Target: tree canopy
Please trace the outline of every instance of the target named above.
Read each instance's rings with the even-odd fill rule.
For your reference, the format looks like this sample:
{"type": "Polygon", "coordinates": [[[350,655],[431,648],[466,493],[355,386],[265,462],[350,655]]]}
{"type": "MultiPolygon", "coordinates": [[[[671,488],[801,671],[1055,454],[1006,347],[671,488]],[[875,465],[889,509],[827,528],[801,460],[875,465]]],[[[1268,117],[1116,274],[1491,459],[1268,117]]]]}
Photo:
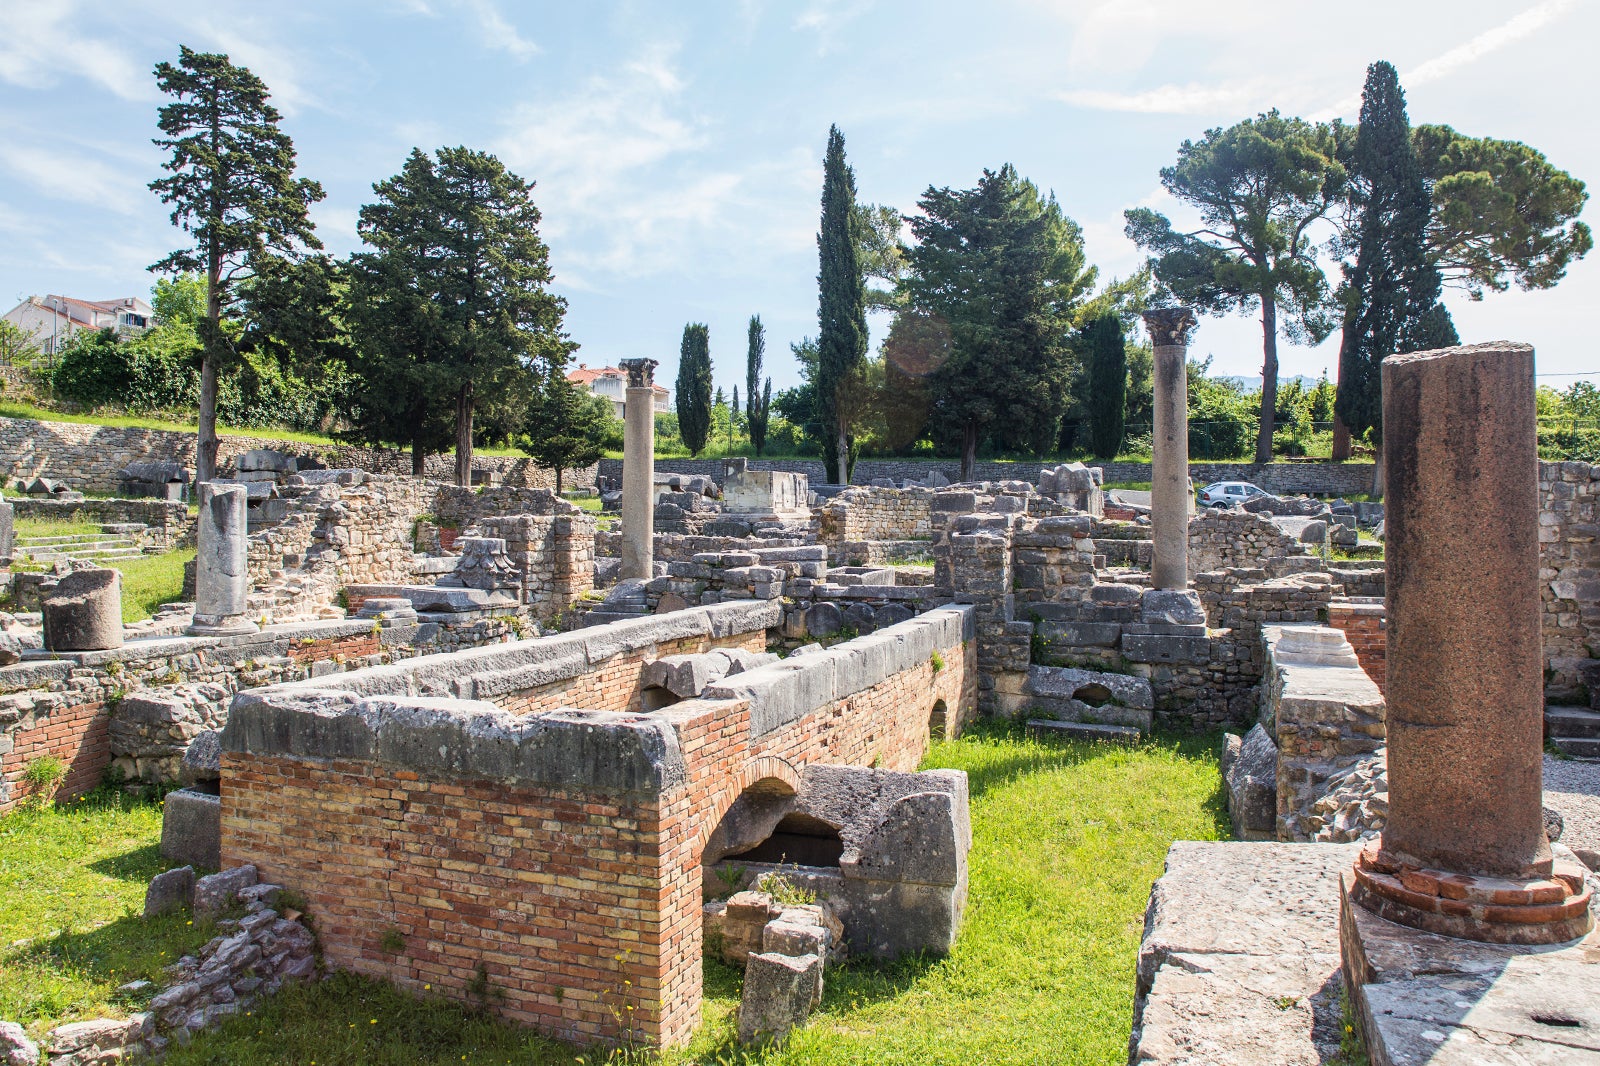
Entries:
{"type": "Polygon", "coordinates": [[[1103,314],[1091,320],[1082,332],[1082,342],[1088,365],[1087,397],[1085,405],[1088,409],[1091,448],[1095,458],[1114,459],[1122,442],[1125,423],[1127,375],[1126,344],[1121,323],[1115,314],[1103,314]]]}
{"type": "Polygon", "coordinates": [[[176,250],[150,268],[159,272],[198,272],[206,278],[207,306],[199,333],[202,355],[196,480],[208,481],[215,472],[217,448],[216,415],[219,366],[237,354],[223,331],[222,320],[235,303],[236,283],[252,275],[272,258],[320,248],[307,208],[325,196],[319,183],[294,176],[295,151],[290,137],[279,128],[280,114],[268,101],[267,86],[246,68],[232,64],[227,55],[197,52],[182,45],[178,63],[160,62],[154,69],[159,90],[175,99],[158,110],[158,126],[164,135],[153,142],[171,155],[162,165],[169,175],[149,183],[164,204],[172,205],[171,221],[192,237],[192,245],[176,250]]]}
{"type": "Polygon", "coordinates": [[[762,380],[765,346],[765,330],[759,315],[751,315],[747,333],[746,400],[746,424],[754,453],[759,456],[764,446],[770,418],[772,398],[771,378],[766,376],[763,388],[762,380]]]}
{"type": "Polygon", "coordinates": [[[707,443],[712,421],[712,370],[709,349],[709,328],[706,324],[692,323],[685,326],[680,346],[680,361],[675,386],[675,401],[681,438],[693,457],[698,455],[707,443]]]}
{"type": "Polygon", "coordinates": [[[561,368],[546,370],[544,380],[533,391],[526,418],[527,431],[517,438],[518,446],[541,464],[555,470],[556,492],[562,492],[564,471],[587,466],[598,461],[608,449],[621,449],[623,441],[623,425],[615,416],[611,401],[580,388],[569,381],[561,368]]]}
{"type": "Polygon", "coordinates": [[[1351,197],[1356,215],[1350,240],[1356,247],[1355,263],[1347,266],[1340,294],[1344,307],[1336,413],[1354,435],[1371,431],[1377,444],[1381,434],[1381,360],[1392,354],[1457,344],[1458,337],[1440,300],[1441,277],[1425,246],[1432,204],[1413,148],[1403,93],[1394,66],[1382,61],[1369,66],[1352,163],[1351,197]]]}
{"type": "Polygon", "coordinates": [[[1199,141],[1183,141],[1175,165],[1161,169],[1161,183],[1171,194],[1198,209],[1202,225],[1191,231],[1176,231],[1166,217],[1148,207],[1126,211],[1128,237],[1153,254],[1151,261],[1158,282],[1180,300],[1212,315],[1261,308],[1263,324],[1263,389],[1255,460],[1271,461],[1273,408],[1278,376],[1277,339],[1280,325],[1291,340],[1321,341],[1336,325],[1326,278],[1317,260],[1316,227],[1344,202],[1347,174],[1341,159],[1349,132],[1339,125],[1313,124],[1272,111],[1227,128],[1213,128],[1199,141]]]}
{"type": "Polygon", "coordinates": [[[361,311],[358,370],[364,382],[364,401],[358,411],[374,417],[374,428],[414,418],[413,450],[434,445],[442,400],[452,403],[457,484],[470,485],[475,416],[481,403],[489,407],[499,429],[515,430],[530,372],[536,382],[564,366],[575,346],[561,329],[566,303],[545,288],[552,280],[547,248],[537,232],[541,216],[531,196],[533,185],[507,170],[494,155],[464,148],[440,148],[433,156],[415,148],[400,173],[373,186],[378,199],[361,209],[359,229],[372,251],[355,255],[354,272],[360,299],[371,302],[361,311]]]}
{"type": "Polygon", "coordinates": [[[1096,270],[1086,265],[1080,228],[1063,214],[1053,195],[1046,197],[1008,163],[995,171],[987,170],[973,189],[929,188],[918,201],[923,213],[910,223],[918,242],[911,252],[912,272],[904,283],[910,305],[939,324],[949,337],[942,364],[928,372],[935,419],[960,433],[963,477],[970,477],[979,440],[992,433],[1003,446],[1042,451],[1055,441],[1073,362],[1067,339],[1077,312],[1094,285],[1096,270]]]}
{"type": "Polygon", "coordinates": [[[853,434],[848,413],[859,407],[858,398],[846,394],[860,391],[859,374],[867,352],[866,295],[860,257],[861,219],[857,210],[854,174],[845,159],[844,140],[836,125],[830,128],[824,166],[821,221],[818,238],[819,260],[819,303],[818,362],[814,381],[818,416],[825,426],[823,446],[826,469],[841,484],[848,484],[853,434]]]}
{"type": "Polygon", "coordinates": [[[1412,142],[1433,202],[1427,236],[1428,248],[1448,284],[1464,289],[1472,299],[1481,299],[1485,291],[1506,291],[1513,282],[1525,290],[1551,288],[1563,278],[1569,266],[1594,246],[1590,227],[1577,219],[1588,199],[1584,183],[1549,163],[1543,154],[1521,142],[1466,136],[1445,125],[1421,125],[1412,130],[1412,142]]]}

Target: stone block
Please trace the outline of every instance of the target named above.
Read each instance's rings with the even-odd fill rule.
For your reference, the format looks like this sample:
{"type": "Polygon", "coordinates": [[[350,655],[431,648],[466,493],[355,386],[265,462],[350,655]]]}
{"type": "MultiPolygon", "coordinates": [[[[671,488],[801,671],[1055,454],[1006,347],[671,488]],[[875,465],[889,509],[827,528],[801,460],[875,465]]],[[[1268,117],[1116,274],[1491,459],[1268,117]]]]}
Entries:
{"type": "Polygon", "coordinates": [[[40,1062],[40,1051],[37,1044],[28,1037],[26,1032],[20,1024],[8,1021],[0,1021],[0,1066],[37,1066],[40,1062]]]}
{"type": "Polygon", "coordinates": [[[233,868],[198,879],[195,883],[193,895],[193,909],[197,918],[215,918],[236,902],[238,891],[256,884],[258,879],[255,866],[246,865],[233,868]]]}
{"type": "Polygon", "coordinates": [[[1246,736],[1224,773],[1229,799],[1229,809],[1235,837],[1242,840],[1269,840],[1275,838],[1277,807],[1277,747],[1259,722],[1246,736]]]}
{"type": "Polygon", "coordinates": [[[802,1024],[822,997],[823,961],[815,955],[791,956],[768,953],[751,954],[747,965],[738,1020],[738,1039],[747,1045],[765,1037],[781,1043],[792,1029],[802,1024]]]}
{"type": "Polygon", "coordinates": [[[182,789],[168,794],[164,800],[161,843],[161,854],[167,859],[209,869],[220,866],[221,796],[192,789],[182,789]]]}
{"type": "Polygon", "coordinates": [[[1151,589],[1144,592],[1140,604],[1140,621],[1149,624],[1172,624],[1185,625],[1204,624],[1206,620],[1205,612],[1197,593],[1187,590],[1171,590],[1151,589]]]}
{"type": "Polygon", "coordinates": [[[147,889],[143,917],[150,918],[191,904],[196,880],[194,867],[184,866],[163,872],[152,879],[147,889]]]}
{"type": "Polygon", "coordinates": [[[186,787],[203,783],[215,782],[220,779],[220,761],[221,747],[219,730],[207,729],[197,734],[185,750],[180,767],[180,783],[186,787]]]}
{"type": "Polygon", "coordinates": [[[1198,664],[1208,662],[1210,641],[1208,637],[1123,634],[1122,640],[1122,656],[1131,662],[1154,663],[1179,663],[1198,664]]]}

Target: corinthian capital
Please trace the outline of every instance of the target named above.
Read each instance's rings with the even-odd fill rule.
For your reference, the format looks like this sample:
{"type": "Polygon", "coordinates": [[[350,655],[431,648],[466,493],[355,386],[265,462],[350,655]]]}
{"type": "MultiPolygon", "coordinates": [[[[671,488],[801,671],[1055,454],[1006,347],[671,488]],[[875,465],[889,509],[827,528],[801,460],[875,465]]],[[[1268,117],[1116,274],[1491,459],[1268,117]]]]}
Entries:
{"type": "Polygon", "coordinates": [[[1158,346],[1187,346],[1189,332],[1198,320],[1192,309],[1184,306],[1151,309],[1143,312],[1143,318],[1153,343],[1158,346]]]}
{"type": "Polygon", "coordinates": [[[653,369],[659,365],[656,360],[645,358],[620,360],[620,367],[628,373],[628,388],[645,388],[653,385],[653,369]]]}

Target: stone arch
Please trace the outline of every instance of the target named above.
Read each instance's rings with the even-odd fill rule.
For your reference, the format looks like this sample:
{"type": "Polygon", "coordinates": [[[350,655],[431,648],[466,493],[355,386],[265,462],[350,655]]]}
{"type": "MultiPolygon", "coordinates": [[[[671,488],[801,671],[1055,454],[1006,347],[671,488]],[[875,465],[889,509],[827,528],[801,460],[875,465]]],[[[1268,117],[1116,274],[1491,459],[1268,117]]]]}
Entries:
{"type": "Polygon", "coordinates": [[[723,793],[717,807],[707,818],[699,835],[696,850],[696,862],[703,865],[709,852],[714,858],[740,849],[737,845],[746,839],[752,845],[767,837],[778,822],[795,807],[800,785],[799,770],[784,759],[773,756],[763,756],[748,761],[736,776],[733,787],[723,793]]]}
{"type": "Polygon", "coordinates": [[[943,697],[935,700],[929,712],[928,729],[930,738],[943,740],[949,738],[949,718],[947,705],[943,697]]]}

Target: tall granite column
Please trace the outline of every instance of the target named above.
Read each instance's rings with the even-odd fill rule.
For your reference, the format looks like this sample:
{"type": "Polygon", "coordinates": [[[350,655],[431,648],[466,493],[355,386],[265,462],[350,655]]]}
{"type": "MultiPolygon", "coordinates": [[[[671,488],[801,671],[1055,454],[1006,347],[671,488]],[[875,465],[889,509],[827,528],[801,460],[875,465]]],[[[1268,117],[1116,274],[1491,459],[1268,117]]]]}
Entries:
{"type": "Polygon", "coordinates": [[[1528,345],[1500,342],[1391,356],[1382,365],[1384,446],[1386,477],[1388,819],[1379,844],[1366,848],[1355,869],[1354,901],[1392,921],[1451,936],[1505,943],[1551,943],[1584,935],[1592,925],[1582,873],[1554,867],[1542,820],[1542,723],[1543,707],[1534,354],[1528,345]]]}
{"type": "Polygon", "coordinates": [[[1153,383],[1154,389],[1151,518],[1153,545],[1152,588],[1160,590],[1182,590],[1187,588],[1188,525],[1192,501],[1188,464],[1186,353],[1189,333],[1196,321],[1193,311],[1185,306],[1147,310],[1143,316],[1154,347],[1153,383]]]}
{"type": "Polygon", "coordinates": [[[245,485],[202,482],[196,487],[199,507],[195,569],[196,607],[193,622],[187,631],[195,635],[221,635],[257,632],[259,627],[248,616],[249,583],[247,525],[247,489],[245,485]]]}
{"type": "Polygon", "coordinates": [[[653,499],[654,399],[653,370],[659,364],[651,359],[621,360],[621,367],[629,374],[626,395],[622,498],[621,504],[623,537],[619,578],[649,580],[653,575],[653,499]]]}

